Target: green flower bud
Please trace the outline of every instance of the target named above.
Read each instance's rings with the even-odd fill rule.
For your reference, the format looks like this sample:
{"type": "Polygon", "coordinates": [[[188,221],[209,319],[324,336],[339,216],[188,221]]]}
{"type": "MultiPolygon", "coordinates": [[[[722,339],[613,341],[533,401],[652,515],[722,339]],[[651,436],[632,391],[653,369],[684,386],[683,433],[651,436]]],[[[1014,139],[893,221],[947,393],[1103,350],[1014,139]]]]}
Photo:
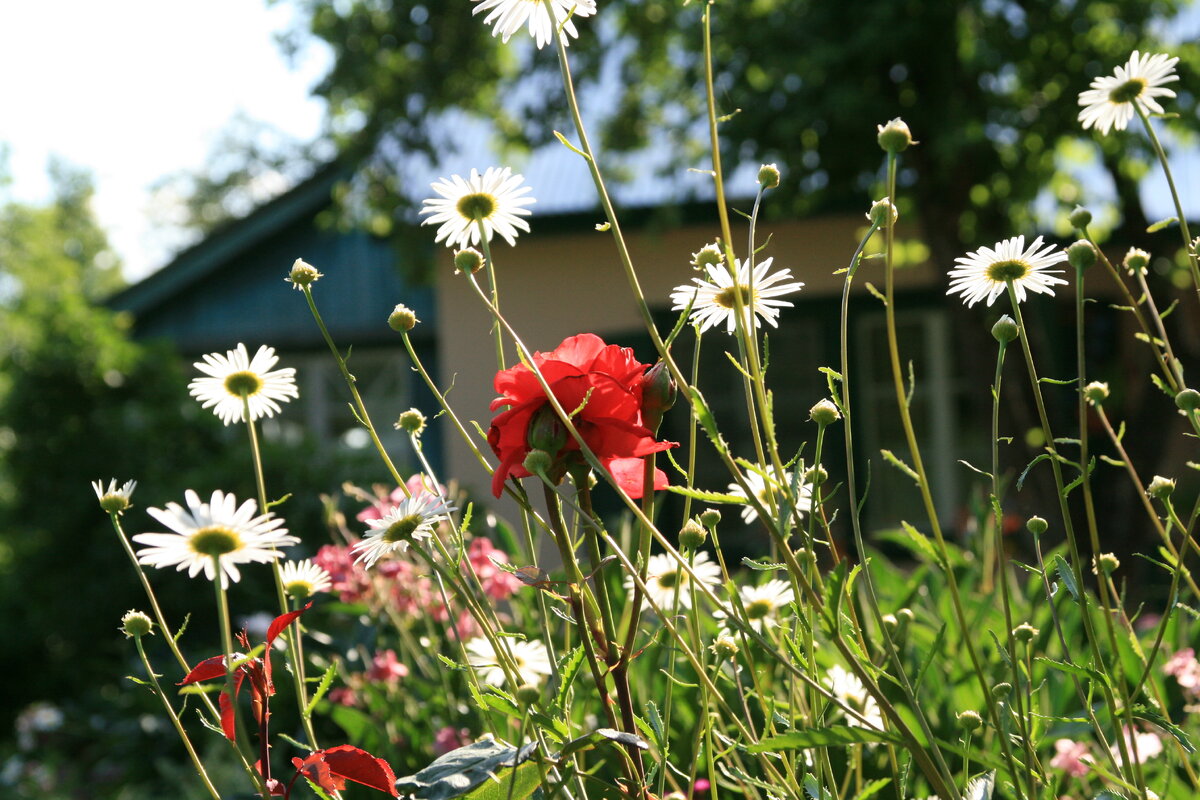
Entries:
{"type": "Polygon", "coordinates": [[[479,271],[484,265],[484,259],[481,253],[473,248],[468,247],[462,250],[456,251],[453,259],[456,273],[464,273],[469,274],[479,271]]]}
{"type": "Polygon", "coordinates": [[[548,474],[554,462],[554,460],[550,453],[543,450],[534,449],[529,452],[523,461],[524,468],[533,475],[548,474]]]}
{"type": "Polygon", "coordinates": [[[419,321],[412,310],[402,304],[398,304],[391,313],[388,318],[388,324],[394,331],[401,332],[407,332],[412,330],[419,321]]]}
{"type": "Polygon", "coordinates": [[[807,570],[816,565],[816,557],[814,553],[806,548],[800,548],[795,553],[795,557],[800,566],[807,570]]]}
{"type": "Polygon", "coordinates": [[[1093,570],[1098,574],[1111,575],[1120,565],[1119,559],[1112,553],[1103,553],[1096,557],[1096,564],[1093,570]]]}
{"type": "Polygon", "coordinates": [[[529,707],[536,706],[541,698],[541,691],[537,685],[526,684],[519,687],[515,693],[515,698],[522,707],[529,707]]]}
{"type": "Polygon", "coordinates": [[[1048,528],[1048,523],[1042,518],[1038,516],[1028,518],[1026,526],[1029,531],[1036,536],[1039,536],[1045,533],[1048,528]]]}
{"type": "Polygon", "coordinates": [[[757,177],[758,183],[765,189],[772,189],[778,186],[780,182],[780,171],[775,163],[760,166],[757,177]]]}
{"type": "Polygon", "coordinates": [[[400,414],[399,418],[394,425],[395,429],[400,430],[414,436],[419,436],[425,428],[426,424],[426,418],[419,410],[412,408],[400,414]]]}
{"type": "Polygon", "coordinates": [[[886,197],[873,203],[869,211],[866,216],[869,222],[880,228],[885,227],[889,222],[894,223],[898,220],[898,210],[888,197],[886,197]]]}
{"type": "Polygon", "coordinates": [[[298,258],[293,264],[286,280],[293,285],[294,289],[301,290],[309,286],[314,283],[323,276],[315,267],[298,258]]]}
{"type": "Polygon", "coordinates": [[[991,693],[996,700],[1001,701],[1005,700],[1011,693],[1013,686],[1007,682],[1002,682],[992,686],[991,693]]]}
{"type": "Polygon", "coordinates": [[[1136,248],[1130,248],[1123,260],[1123,265],[1128,271],[1132,275],[1139,272],[1145,275],[1150,258],[1150,254],[1143,250],[1136,248]]]}
{"type": "Polygon", "coordinates": [[[1027,623],[1022,623],[1013,630],[1013,635],[1016,640],[1023,643],[1027,643],[1037,636],[1040,630],[1027,623]]]}
{"type": "Polygon", "coordinates": [[[962,712],[957,715],[957,721],[960,728],[967,733],[971,733],[979,729],[983,726],[983,721],[980,715],[974,711],[968,710],[962,712]]]}
{"type": "Polygon", "coordinates": [[[998,342],[1006,344],[1016,339],[1019,335],[1019,327],[1013,318],[1006,314],[1000,317],[992,327],[991,332],[993,336],[998,342]]]}
{"type": "Polygon", "coordinates": [[[677,385],[664,361],[659,361],[646,372],[643,384],[642,409],[643,424],[652,431],[657,431],[664,414],[674,406],[677,394],[677,385]]]}
{"type": "Polygon", "coordinates": [[[726,631],[721,631],[716,638],[710,648],[719,660],[730,659],[734,658],[738,653],[740,648],[737,640],[734,635],[726,631]]]}
{"type": "Polygon", "coordinates": [[[699,516],[699,521],[707,528],[714,528],[721,520],[722,516],[720,511],[716,509],[710,508],[703,511],[699,516]]]}
{"type": "Polygon", "coordinates": [[[911,145],[916,144],[906,123],[900,118],[894,118],[885,125],[877,125],[877,140],[879,145],[884,151],[892,154],[899,153],[905,150],[911,145]]]}
{"type": "Polygon", "coordinates": [[[718,266],[724,263],[724,254],[718,245],[714,243],[706,245],[696,252],[692,254],[691,265],[698,270],[702,270],[710,266],[718,266]]]}
{"type": "Polygon", "coordinates": [[[140,611],[134,610],[130,610],[121,618],[122,630],[128,638],[138,638],[152,633],[153,624],[149,616],[140,611]]]}
{"type": "Polygon", "coordinates": [[[815,466],[805,471],[803,475],[803,485],[812,486],[821,486],[828,480],[828,473],[822,466],[815,466]]]}
{"type": "Polygon", "coordinates": [[[896,631],[899,626],[899,622],[896,616],[891,613],[882,615],[881,619],[884,626],[886,628],[890,631],[896,631]]]}
{"type": "Polygon", "coordinates": [[[1088,209],[1077,205],[1072,211],[1068,218],[1071,225],[1076,229],[1080,231],[1085,230],[1092,220],[1092,214],[1088,209]]]}
{"type": "Polygon", "coordinates": [[[689,551],[694,550],[700,547],[705,543],[707,536],[707,532],[703,525],[695,520],[689,519],[681,529],[679,535],[679,544],[681,549],[689,551]]]}
{"type": "Polygon", "coordinates": [[[1086,399],[1093,406],[1101,405],[1110,395],[1108,384],[1103,382],[1091,382],[1085,386],[1083,391],[1086,399]]]}
{"type": "Polygon", "coordinates": [[[1070,245],[1067,249],[1068,260],[1071,265],[1079,270],[1087,269],[1093,265],[1097,259],[1096,251],[1089,241],[1079,240],[1070,245]]]}
{"type": "Polygon", "coordinates": [[[543,406],[534,413],[528,425],[526,441],[532,450],[542,450],[552,455],[557,455],[567,442],[568,432],[552,406],[547,404],[543,406]]]}
{"type": "Polygon", "coordinates": [[[1147,490],[1147,494],[1160,500],[1166,500],[1173,492],[1176,485],[1175,480],[1166,478],[1162,476],[1154,476],[1147,490]]]}
{"type": "Polygon", "coordinates": [[[1178,408],[1185,411],[1194,411],[1200,408],[1200,393],[1193,389],[1185,388],[1176,395],[1175,402],[1178,408]]]}
{"type": "Polygon", "coordinates": [[[841,415],[836,405],[830,399],[823,399],[810,408],[810,419],[822,427],[829,425],[841,418],[841,415]]]}

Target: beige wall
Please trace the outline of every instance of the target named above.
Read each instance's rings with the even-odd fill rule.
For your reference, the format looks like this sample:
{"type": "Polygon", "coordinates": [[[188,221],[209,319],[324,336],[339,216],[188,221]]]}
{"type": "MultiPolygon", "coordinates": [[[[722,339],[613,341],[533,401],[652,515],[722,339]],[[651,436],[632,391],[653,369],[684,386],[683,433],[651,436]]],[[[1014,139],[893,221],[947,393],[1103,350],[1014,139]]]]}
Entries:
{"type": "MultiPolygon", "coordinates": [[[[494,247],[501,311],[532,350],[551,350],[567,337],[584,331],[602,335],[639,328],[642,322],[610,234],[592,231],[539,235],[535,218],[532,233],[522,237],[513,249],[501,242],[494,247]]],[[[486,431],[492,415],[487,405],[495,395],[491,382],[497,367],[487,311],[463,277],[454,275],[448,248],[437,268],[436,291],[441,386],[455,385],[449,399],[465,423],[473,419],[486,431]]],[[[774,257],[774,269],[786,268],[807,285],[799,297],[840,293],[844,277],[833,273],[845,267],[867,225],[861,216],[842,216],[758,226],[760,243],[770,234],[771,242],[758,258],[774,257]]],[[[716,226],[683,228],[663,232],[627,234],[627,239],[644,295],[652,309],[669,306],[669,291],[696,275],[689,263],[691,254],[716,237],[716,226]]],[[[445,430],[447,474],[482,492],[488,488],[487,477],[455,431],[445,430]]],[[[897,272],[897,288],[929,285],[934,276],[930,265],[924,264],[897,272]]],[[[882,288],[881,261],[867,262],[855,278],[856,291],[864,291],[863,282],[870,281],[882,288]]],[[[510,343],[506,351],[508,365],[516,362],[510,343]]],[[[476,275],[486,289],[486,275],[476,275]]]]}

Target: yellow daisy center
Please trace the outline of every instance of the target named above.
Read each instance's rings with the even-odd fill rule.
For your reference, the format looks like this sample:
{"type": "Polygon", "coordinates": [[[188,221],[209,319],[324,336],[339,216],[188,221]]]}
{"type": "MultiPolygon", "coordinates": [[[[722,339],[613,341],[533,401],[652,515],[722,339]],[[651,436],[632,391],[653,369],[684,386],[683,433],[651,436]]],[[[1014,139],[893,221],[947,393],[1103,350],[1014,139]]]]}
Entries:
{"type": "Polygon", "coordinates": [[[296,580],[285,584],[284,588],[285,592],[290,596],[297,599],[303,599],[309,597],[312,593],[312,587],[311,583],[305,580],[296,580]]]}
{"type": "Polygon", "coordinates": [[[745,605],[747,617],[752,620],[760,620],[766,618],[774,609],[774,603],[768,599],[759,599],[745,605]]]}
{"type": "Polygon", "coordinates": [[[239,371],[228,374],[224,381],[225,387],[230,394],[239,397],[248,397],[256,394],[263,388],[263,381],[257,374],[251,371],[239,371]]]}
{"type": "Polygon", "coordinates": [[[994,262],[988,265],[986,272],[988,278],[994,282],[1001,283],[1018,280],[1026,275],[1030,269],[1029,265],[1023,261],[1014,259],[994,262]]]}
{"type": "Polygon", "coordinates": [[[458,201],[456,207],[460,215],[467,219],[475,221],[487,219],[495,212],[497,205],[495,198],[491,195],[486,193],[475,193],[462,196],[458,201]]]}
{"type": "Polygon", "coordinates": [[[667,589],[672,589],[678,584],[683,583],[686,576],[682,575],[677,569],[663,573],[657,577],[657,581],[660,587],[667,589]]]}
{"type": "Polygon", "coordinates": [[[1131,102],[1142,95],[1147,86],[1147,81],[1141,77],[1131,79],[1110,91],[1109,97],[1111,102],[1118,104],[1131,102]]]}
{"type": "Polygon", "coordinates": [[[745,284],[736,284],[736,285],[725,288],[714,296],[714,302],[725,308],[732,309],[736,309],[737,298],[740,296],[742,307],[748,307],[752,305],[753,294],[749,286],[745,284]]]}
{"type": "Polygon", "coordinates": [[[237,533],[228,527],[214,525],[198,529],[191,535],[189,543],[194,552],[208,556],[219,556],[234,552],[242,548],[243,544],[237,533]]]}
{"type": "Polygon", "coordinates": [[[418,514],[410,514],[392,522],[382,535],[382,539],[389,543],[394,543],[409,540],[414,532],[422,525],[423,518],[418,514]]]}
{"type": "Polygon", "coordinates": [[[106,494],[100,499],[99,503],[102,509],[108,513],[119,513],[127,509],[130,505],[128,498],[122,494],[116,493],[111,494],[106,494]]]}

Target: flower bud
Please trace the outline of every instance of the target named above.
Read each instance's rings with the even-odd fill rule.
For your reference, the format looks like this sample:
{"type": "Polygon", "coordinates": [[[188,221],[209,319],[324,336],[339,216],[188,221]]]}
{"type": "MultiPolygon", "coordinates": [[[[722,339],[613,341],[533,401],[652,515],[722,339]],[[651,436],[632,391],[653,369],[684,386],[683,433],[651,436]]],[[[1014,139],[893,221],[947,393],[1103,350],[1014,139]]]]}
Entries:
{"type": "Polygon", "coordinates": [[[724,263],[724,255],[720,248],[716,243],[708,244],[692,255],[691,264],[696,270],[702,270],[710,266],[718,266],[724,263]]]}
{"type": "Polygon", "coordinates": [[[293,285],[293,289],[302,290],[314,283],[324,275],[315,268],[301,259],[297,258],[293,264],[286,280],[293,285]]]}
{"type": "Polygon", "coordinates": [[[803,485],[810,486],[822,486],[828,479],[828,472],[822,467],[818,465],[810,468],[803,473],[803,485]]]}
{"type": "Polygon", "coordinates": [[[699,516],[699,521],[707,528],[714,528],[721,520],[722,516],[720,511],[716,509],[710,508],[703,511],[699,516]]]}
{"type": "Polygon", "coordinates": [[[914,612],[909,607],[903,607],[896,612],[896,616],[899,621],[902,628],[906,628],[915,618],[914,612]]]}
{"type": "Polygon", "coordinates": [[[841,418],[840,412],[835,404],[830,399],[822,399],[810,409],[810,419],[822,427],[829,425],[841,418]]]}
{"type": "Polygon", "coordinates": [[[1188,412],[1197,410],[1200,406],[1200,393],[1193,389],[1185,388],[1176,395],[1175,400],[1177,407],[1184,411],[1188,412]]]}
{"type": "Polygon", "coordinates": [[[816,565],[816,556],[812,551],[806,548],[801,548],[795,551],[795,559],[801,567],[805,569],[810,569],[816,565]]]}
{"type": "Polygon", "coordinates": [[[780,182],[780,171],[775,163],[760,166],[757,177],[758,183],[765,189],[772,189],[778,186],[780,182]]]}
{"type": "Polygon", "coordinates": [[[916,143],[912,138],[911,133],[906,123],[900,118],[894,118],[885,125],[877,125],[877,142],[884,151],[893,154],[901,152],[916,143]]]}
{"type": "Polygon", "coordinates": [[[1119,559],[1112,553],[1103,553],[1096,557],[1096,564],[1093,571],[1098,574],[1111,575],[1120,565],[1119,559]]]}
{"type": "Polygon", "coordinates": [[[484,260],[482,254],[474,248],[469,247],[455,252],[453,260],[456,274],[461,273],[471,274],[481,269],[484,265],[484,260]]]}
{"type": "Polygon", "coordinates": [[[402,304],[398,304],[391,313],[388,318],[388,324],[394,331],[401,332],[407,332],[412,330],[419,321],[412,310],[402,304]]]}
{"type": "Polygon", "coordinates": [[[541,698],[541,691],[537,685],[526,684],[519,687],[515,693],[515,698],[522,707],[529,707],[536,706],[541,698]]]}
{"type": "Polygon", "coordinates": [[[526,440],[531,450],[542,450],[553,456],[558,454],[566,444],[568,437],[568,432],[552,406],[546,404],[537,410],[530,419],[527,430],[526,440]]]}
{"type": "Polygon", "coordinates": [[[1004,681],[993,686],[991,690],[991,694],[996,700],[1001,701],[1005,700],[1012,692],[1012,684],[1004,681]]]}
{"type": "Polygon", "coordinates": [[[899,622],[896,616],[890,613],[882,615],[881,619],[884,627],[893,632],[897,630],[899,626],[899,622]]]}
{"type": "Polygon", "coordinates": [[[730,659],[736,656],[740,648],[737,640],[734,635],[727,631],[722,630],[714,641],[710,648],[719,660],[730,659]]]}
{"type": "Polygon", "coordinates": [[[1084,270],[1092,266],[1096,262],[1097,258],[1096,252],[1091,243],[1085,240],[1078,240],[1069,246],[1067,250],[1068,262],[1078,270],[1084,270]]]}
{"type": "Polygon", "coordinates": [[[1072,211],[1068,218],[1071,225],[1076,229],[1080,231],[1084,231],[1093,219],[1090,210],[1078,205],[1072,211]]]}
{"type": "Polygon", "coordinates": [[[153,624],[149,616],[142,612],[137,610],[130,610],[121,618],[122,630],[128,638],[138,638],[152,633],[153,624]]]}
{"type": "Polygon", "coordinates": [[[869,211],[866,216],[869,222],[880,228],[885,227],[889,222],[894,223],[898,220],[898,210],[888,197],[886,197],[873,203],[869,211]]]}
{"type": "Polygon", "coordinates": [[[983,726],[983,721],[980,715],[976,712],[971,710],[961,712],[957,716],[957,721],[960,728],[967,733],[971,733],[977,730],[983,726]]]}
{"type": "Polygon", "coordinates": [[[653,432],[656,432],[661,423],[663,416],[676,402],[677,385],[664,361],[659,361],[646,372],[643,383],[642,412],[643,424],[653,432]]]}
{"type": "Polygon", "coordinates": [[[1086,399],[1091,405],[1096,406],[1101,405],[1110,395],[1108,384],[1104,382],[1090,382],[1084,388],[1083,392],[1086,399]]]}
{"type": "Polygon", "coordinates": [[[1123,265],[1126,269],[1132,275],[1139,272],[1145,275],[1150,258],[1150,254],[1143,250],[1136,248],[1131,248],[1124,257],[1123,261],[1123,265]]]}
{"type": "Polygon", "coordinates": [[[993,336],[998,342],[1006,344],[1016,339],[1019,335],[1019,327],[1013,318],[1006,314],[1001,316],[993,326],[991,332],[993,336]]]}
{"type": "Polygon", "coordinates": [[[1152,497],[1162,500],[1167,499],[1173,492],[1175,488],[1175,481],[1161,476],[1154,476],[1147,490],[1147,494],[1152,497]]]}
{"type": "Polygon", "coordinates": [[[1027,521],[1026,526],[1029,531],[1036,536],[1039,536],[1045,533],[1048,528],[1048,524],[1046,520],[1038,516],[1032,516],[1027,521]]]}
{"type": "Polygon", "coordinates": [[[1013,629],[1013,635],[1016,640],[1023,643],[1028,643],[1039,634],[1039,629],[1027,623],[1022,623],[1013,629]]]}
{"type": "Polygon", "coordinates": [[[707,532],[703,525],[693,519],[689,519],[682,528],[679,533],[679,544],[681,549],[689,551],[694,550],[700,547],[705,543],[707,536],[707,532]]]}
{"type": "Polygon", "coordinates": [[[523,461],[523,466],[527,471],[533,475],[537,475],[548,474],[554,462],[554,460],[550,453],[543,450],[534,449],[527,454],[523,461]]]}
{"type": "Polygon", "coordinates": [[[419,436],[425,428],[426,424],[426,418],[418,409],[412,408],[402,413],[394,425],[395,429],[404,431],[404,432],[414,436],[419,436]]]}

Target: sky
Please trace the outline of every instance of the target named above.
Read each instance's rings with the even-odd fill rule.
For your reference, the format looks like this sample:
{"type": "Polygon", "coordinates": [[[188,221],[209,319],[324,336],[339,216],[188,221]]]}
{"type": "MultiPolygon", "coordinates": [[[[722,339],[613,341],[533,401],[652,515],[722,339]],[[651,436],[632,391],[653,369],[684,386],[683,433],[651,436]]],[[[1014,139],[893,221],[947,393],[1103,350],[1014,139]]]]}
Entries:
{"type": "Polygon", "coordinates": [[[329,64],[329,53],[317,43],[309,44],[290,65],[273,38],[290,27],[294,12],[290,3],[267,6],[265,0],[206,0],[200,3],[177,0],[41,0],[0,1],[0,143],[8,146],[9,199],[37,203],[50,199],[46,168],[51,155],[92,171],[98,187],[93,208],[123,263],[126,276],[133,281],[166,263],[179,238],[154,230],[150,186],[165,175],[202,167],[220,131],[240,113],[306,142],[320,132],[325,106],[308,95],[329,64]]]}

